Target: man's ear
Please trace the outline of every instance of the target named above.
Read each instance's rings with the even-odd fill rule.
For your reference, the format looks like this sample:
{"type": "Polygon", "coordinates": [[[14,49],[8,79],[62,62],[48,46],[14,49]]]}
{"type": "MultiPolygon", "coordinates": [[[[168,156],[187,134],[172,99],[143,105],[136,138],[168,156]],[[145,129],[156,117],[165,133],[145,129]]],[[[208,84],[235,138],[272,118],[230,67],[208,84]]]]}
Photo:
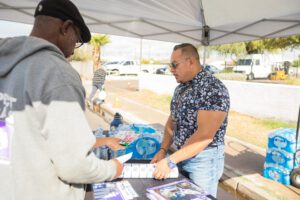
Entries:
{"type": "Polygon", "coordinates": [[[66,35],[68,31],[69,27],[74,23],[70,20],[65,20],[67,21],[64,21],[60,28],[60,31],[62,35],[66,35]]]}
{"type": "Polygon", "coordinates": [[[187,61],[190,67],[191,66],[195,63],[195,61],[193,57],[189,57],[191,58],[187,59],[187,61]]]}

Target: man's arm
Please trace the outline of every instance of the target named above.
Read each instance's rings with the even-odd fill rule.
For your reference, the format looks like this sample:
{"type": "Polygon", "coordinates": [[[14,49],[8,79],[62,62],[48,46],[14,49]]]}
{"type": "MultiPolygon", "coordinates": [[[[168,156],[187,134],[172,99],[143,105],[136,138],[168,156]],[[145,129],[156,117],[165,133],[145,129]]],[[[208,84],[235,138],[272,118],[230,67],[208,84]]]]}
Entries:
{"type": "Polygon", "coordinates": [[[196,131],[186,142],[184,146],[181,149],[170,156],[171,160],[175,163],[177,163],[190,158],[196,155],[206,148],[212,141],[217,131],[220,127],[223,122],[224,121],[227,114],[226,112],[218,111],[199,110],[201,111],[198,111],[197,120],[197,124],[199,128],[196,131]]]}
{"type": "Polygon", "coordinates": [[[165,127],[163,140],[161,144],[161,147],[159,151],[154,157],[151,161],[151,163],[155,163],[165,158],[165,156],[167,152],[173,141],[172,137],[173,133],[173,121],[171,116],[170,115],[166,123],[165,127]]]}
{"type": "Polygon", "coordinates": [[[121,139],[113,137],[107,137],[103,138],[96,138],[96,142],[94,146],[94,148],[97,148],[105,145],[112,149],[113,150],[118,150],[123,149],[126,147],[121,145],[120,146],[121,139]]]}
{"type": "Polygon", "coordinates": [[[91,183],[111,180],[120,175],[120,171],[122,171],[122,165],[115,160],[109,160],[109,161],[98,159],[92,151],[92,148],[95,143],[95,137],[92,133],[81,106],[83,94],[81,88],[70,86],[72,85],[63,85],[62,87],[56,88],[47,95],[46,94],[43,101],[50,103],[48,104],[41,104],[39,109],[42,110],[45,117],[42,126],[42,134],[47,136],[45,139],[45,148],[50,159],[53,164],[58,177],[68,183],[91,183]]]}
{"type": "MultiPolygon", "coordinates": [[[[209,145],[212,141],[217,131],[225,119],[227,112],[217,111],[199,110],[197,116],[197,124],[199,128],[196,131],[186,142],[182,148],[171,155],[170,158],[174,163],[177,163],[190,158],[198,154],[209,145]]],[[[161,161],[157,163],[156,169],[153,176],[157,179],[162,179],[167,177],[170,172],[170,168],[168,167],[168,163],[166,159],[162,159],[161,161]]]]}

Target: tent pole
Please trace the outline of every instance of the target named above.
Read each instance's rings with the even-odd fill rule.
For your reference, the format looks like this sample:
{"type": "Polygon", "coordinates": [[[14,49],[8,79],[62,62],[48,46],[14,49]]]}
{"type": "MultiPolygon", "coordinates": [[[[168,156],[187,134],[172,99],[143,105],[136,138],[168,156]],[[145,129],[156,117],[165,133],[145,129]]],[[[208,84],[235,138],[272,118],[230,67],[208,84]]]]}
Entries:
{"type": "Polygon", "coordinates": [[[144,39],[140,38],[140,64],[139,62],[140,66],[140,71],[142,71],[142,53],[143,45],[143,41],[142,40],[144,39]]]}
{"type": "Polygon", "coordinates": [[[206,58],[207,46],[204,46],[203,55],[203,61],[202,65],[205,65],[206,63],[206,58]]]}
{"type": "MultiPolygon", "coordinates": [[[[143,40],[144,39],[140,38],[140,64],[139,62],[140,66],[140,73],[142,70],[142,57],[143,51],[142,53],[143,47],[143,40]]],[[[138,91],[142,90],[140,89],[140,85],[139,83],[138,86],[138,91]]],[[[140,75],[137,76],[140,78],[140,75]]],[[[140,81],[138,82],[140,83],[140,81]]]]}
{"type": "Polygon", "coordinates": [[[202,38],[201,43],[204,47],[203,56],[203,65],[207,64],[206,63],[206,59],[207,47],[210,43],[210,28],[211,27],[207,26],[205,18],[204,11],[203,7],[202,0],[200,0],[199,3],[200,3],[201,11],[202,28],[202,38]]]}

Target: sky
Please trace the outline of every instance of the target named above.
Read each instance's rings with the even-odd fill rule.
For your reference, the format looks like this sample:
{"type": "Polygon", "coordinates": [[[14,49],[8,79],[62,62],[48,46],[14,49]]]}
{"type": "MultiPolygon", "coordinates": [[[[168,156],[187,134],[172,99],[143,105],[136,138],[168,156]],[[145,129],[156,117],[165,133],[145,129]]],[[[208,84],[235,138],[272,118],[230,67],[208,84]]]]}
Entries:
{"type": "Polygon", "coordinates": [[[169,60],[171,53],[175,43],[157,41],[134,38],[123,37],[119,36],[110,36],[112,42],[102,47],[102,52],[101,57],[105,59],[111,60],[126,59],[140,60],[140,56],[145,59],[165,60],[169,60]],[[142,46],[142,56],[140,53],[142,46]]]}
{"type": "MultiPolygon", "coordinates": [[[[103,59],[108,60],[118,60],[127,59],[140,60],[140,55],[141,57],[140,50],[142,45],[142,57],[146,59],[165,60],[169,60],[173,48],[176,43],[149,40],[134,38],[125,37],[110,35],[110,38],[112,42],[104,46],[103,46],[101,55],[103,59]]],[[[0,20],[0,38],[9,37],[19,36],[24,35],[29,35],[32,27],[32,25],[25,24],[13,22],[3,21],[0,20]]]]}
{"type": "Polygon", "coordinates": [[[0,20],[0,38],[9,37],[24,35],[28,35],[30,33],[32,26],[32,25],[18,23],[14,22],[4,21],[0,20]]]}
{"type": "MultiPolygon", "coordinates": [[[[165,61],[169,60],[174,46],[176,43],[157,41],[126,37],[110,35],[110,38],[112,42],[106,45],[101,48],[101,58],[108,61],[130,59],[134,60],[139,61],[141,57],[144,59],[164,60],[165,61]],[[140,52],[142,47],[142,53],[140,52]]],[[[3,21],[0,20],[0,37],[10,37],[24,35],[29,35],[32,25],[25,24],[13,22],[3,21]]],[[[275,60],[293,60],[297,58],[300,54],[300,50],[291,52],[289,51],[276,55],[279,58],[275,60]]],[[[223,57],[215,53],[210,54],[210,58],[206,60],[209,64],[218,65],[224,62],[225,59],[230,60],[230,57],[223,57]]],[[[199,52],[201,57],[202,57],[201,52],[199,52]]]]}

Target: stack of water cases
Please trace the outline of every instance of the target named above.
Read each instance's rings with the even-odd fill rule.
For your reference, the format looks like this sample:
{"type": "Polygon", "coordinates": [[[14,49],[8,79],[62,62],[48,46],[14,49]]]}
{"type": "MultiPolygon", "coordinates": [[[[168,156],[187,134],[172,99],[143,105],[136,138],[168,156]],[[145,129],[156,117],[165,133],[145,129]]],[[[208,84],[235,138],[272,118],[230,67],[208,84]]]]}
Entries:
{"type": "Polygon", "coordinates": [[[123,136],[119,137],[121,133],[126,133],[128,139],[129,133],[131,138],[135,138],[133,140],[129,142],[126,146],[126,148],[116,151],[109,149],[109,151],[111,158],[117,157],[131,152],[133,153],[132,158],[132,159],[137,160],[149,160],[153,158],[155,154],[159,151],[162,138],[162,134],[151,126],[143,124],[134,124],[124,125],[122,124],[117,128],[115,132],[110,135],[114,137],[124,138],[123,136]]]}
{"type": "Polygon", "coordinates": [[[297,145],[296,137],[296,130],[288,128],[280,128],[270,133],[268,137],[268,145],[264,167],[264,177],[281,183],[286,185],[290,185],[290,174],[294,167],[299,165],[299,160],[293,158],[296,152],[296,145],[299,150],[299,145],[297,145]]]}

